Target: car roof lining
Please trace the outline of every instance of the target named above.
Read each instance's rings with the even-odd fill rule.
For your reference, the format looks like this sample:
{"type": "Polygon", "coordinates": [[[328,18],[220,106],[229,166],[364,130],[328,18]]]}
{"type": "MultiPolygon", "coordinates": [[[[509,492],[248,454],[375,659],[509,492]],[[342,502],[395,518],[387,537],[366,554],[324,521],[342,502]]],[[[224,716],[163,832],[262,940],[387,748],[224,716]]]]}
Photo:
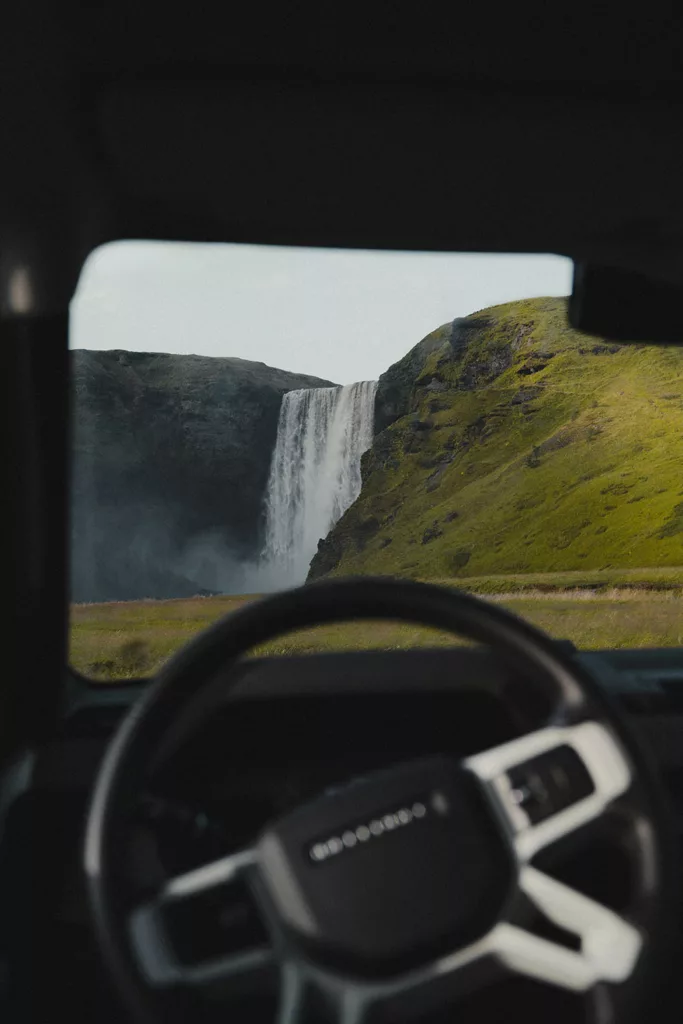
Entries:
{"type": "Polygon", "coordinates": [[[306,4],[264,16],[261,10],[230,12],[230,25],[215,29],[201,17],[123,0],[104,9],[37,1],[11,9],[0,51],[0,145],[13,158],[0,168],[0,312],[21,313],[8,299],[17,268],[30,268],[33,313],[65,310],[86,255],[97,245],[120,237],[449,251],[556,252],[582,261],[615,266],[679,284],[683,275],[683,194],[680,188],[680,127],[683,111],[683,67],[678,59],[679,35],[670,21],[592,9],[581,3],[520,18],[518,11],[459,10],[457,20],[367,11],[361,21],[306,4]]]}

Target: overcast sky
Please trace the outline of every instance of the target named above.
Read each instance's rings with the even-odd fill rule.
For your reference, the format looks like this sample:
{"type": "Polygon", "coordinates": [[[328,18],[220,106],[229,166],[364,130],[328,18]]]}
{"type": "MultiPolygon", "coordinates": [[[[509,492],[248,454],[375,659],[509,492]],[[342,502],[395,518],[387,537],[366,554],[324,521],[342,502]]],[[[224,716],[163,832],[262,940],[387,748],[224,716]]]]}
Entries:
{"type": "Polygon", "coordinates": [[[71,347],[236,356],[342,383],[375,378],[428,333],[443,323],[493,305],[525,297],[567,295],[571,288],[571,263],[562,257],[379,252],[234,245],[205,245],[181,243],[117,242],[97,250],[85,265],[71,309],[71,347]]]}

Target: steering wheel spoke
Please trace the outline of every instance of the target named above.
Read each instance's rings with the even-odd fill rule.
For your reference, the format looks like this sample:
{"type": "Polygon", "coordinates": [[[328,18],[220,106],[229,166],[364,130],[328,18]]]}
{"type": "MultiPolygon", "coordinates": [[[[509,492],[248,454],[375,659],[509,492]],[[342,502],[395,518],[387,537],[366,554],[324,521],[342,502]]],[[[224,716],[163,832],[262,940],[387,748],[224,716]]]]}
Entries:
{"type": "Polygon", "coordinates": [[[444,1005],[512,973],[573,992],[585,992],[599,982],[623,983],[632,973],[643,945],[641,933],[621,916],[588,897],[527,865],[520,874],[519,888],[550,921],[576,938],[578,949],[570,948],[505,920],[498,923],[480,940],[417,969],[382,981],[352,980],[306,963],[285,964],[281,974],[282,984],[278,1024],[293,1024],[302,1019],[312,993],[318,994],[318,1008],[326,1009],[324,1016],[331,1024],[363,1024],[381,1006],[388,1020],[408,1020],[419,1017],[432,1007],[444,1005]]]}
{"type": "MultiPolygon", "coordinates": [[[[519,887],[531,901],[552,923],[575,937],[578,948],[571,948],[507,921],[501,921],[479,940],[416,970],[385,981],[372,982],[341,980],[318,970],[313,971],[313,982],[327,997],[326,1004],[335,1010],[328,1018],[335,1024],[361,1024],[377,1006],[383,1005],[389,1020],[407,1020],[420,1015],[433,1006],[444,1005],[512,973],[573,992],[585,992],[600,982],[620,983],[628,979],[636,965],[643,943],[641,933],[622,917],[606,907],[530,866],[525,866],[520,874],[519,887]]],[[[301,994],[305,974],[297,978],[301,994]]],[[[291,995],[282,1005],[291,1005],[291,995]]],[[[296,1021],[295,1017],[279,1019],[296,1021]]]]}
{"type": "Polygon", "coordinates": [[[631,770],[625,755],[610,730],[598,721],[587,721],[573,726],[549,726],[468,758],[464,765],[479,778],[505,825],[520,863],[526,863],[539,851],[602,816],[613,802],[629,789],[631,782],[631,770]]]}
{"type": "Polygon", "coordinates": [[[568,949],[554,942],[538,939],[545,944],[535,952],[528,942],[526,948],[519,946],[519,955],[510,947],[504,957],[508,965],[523,973],[565,988],[584,990],[601,981],[617,983],[626,980],[632,972],[642,947],[642,937],[639,931],[623,917],[600,903],[527,864],[520,873],[519,887],[548,920],[576,937],[580,944],[579,950],[568,949]]]}
{"type": "Polygon", "coordinates": [[[266,925],[251,891],[248,876],[255,863],[255,854],[249,850],[228,856],[169,880],[156,897],[136,909],[130,916],[130,937],[147,980],[158,989],[179,985],[202,989],[218,988],[228,984],[232,991],[258,990],[269,979],[276,977],[274,953],[266,925]]]}
{"type": "Polygon", "coordinates": [[[418,1019],[430,1010],[451,1002],[455,1003],[460,996],[486,986],[508,973],[506,967],[495,955],[495,951],[487,937],[466,948],[442,957],[420,967],[385,979],[367,979],[338,974],[310,961],[301,960],[285,963],[281,972],[281,994],[277,1024],[294,1024],[304,1018],[308,1008],[315,1005],[318,1019],[334,1024],[362,1024],[375,1018],[375,1011],[381,1011],[383,1020],[407,1021],[418,1019]]]}

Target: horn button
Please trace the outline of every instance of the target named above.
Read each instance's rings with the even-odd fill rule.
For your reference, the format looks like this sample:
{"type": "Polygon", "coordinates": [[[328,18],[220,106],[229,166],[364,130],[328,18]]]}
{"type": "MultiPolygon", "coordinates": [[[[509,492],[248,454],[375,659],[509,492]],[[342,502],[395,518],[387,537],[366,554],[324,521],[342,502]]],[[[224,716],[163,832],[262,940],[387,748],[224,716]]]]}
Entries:
{"type": "Polygon", "coordinates": [[[301,807],[275,823],[262,836],[259,845],[265,887],[285,928],[315,956],[359,972],[386,973],[411,967],[440,954],[466,945],[486,933],[498,918],[513,878],[513,859],[476,779],[446,757],[435,757],[383,771],[301,807]]]}

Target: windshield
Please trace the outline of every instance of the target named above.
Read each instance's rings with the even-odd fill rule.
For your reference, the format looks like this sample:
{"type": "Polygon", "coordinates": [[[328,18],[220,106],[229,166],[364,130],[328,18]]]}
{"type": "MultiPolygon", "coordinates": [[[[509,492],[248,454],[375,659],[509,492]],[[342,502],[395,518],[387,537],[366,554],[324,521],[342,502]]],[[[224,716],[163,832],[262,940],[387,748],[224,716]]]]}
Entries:
{"type": "MultiPolygon", "coordinates": [[[[571,264],[557,257],[350,252],[239,246],[120,243],[98,250],[86,264],[71,311],[73,409],[71,659],[73,666],[91,678],[109,680],[150,674],[195,632],[253,596],[325,577],[388,574],[455,585],[502,603],[555,636],[572,640],[580,649],[683,645],[683,493],[679,476],[683,450],[683,348],[611,343],[570,330],[565,316],[571,264]]],[[[282,639],[268,649],[293,651],[453,642],[422,630],[390,623],[322,629],[282,639]]]]}

